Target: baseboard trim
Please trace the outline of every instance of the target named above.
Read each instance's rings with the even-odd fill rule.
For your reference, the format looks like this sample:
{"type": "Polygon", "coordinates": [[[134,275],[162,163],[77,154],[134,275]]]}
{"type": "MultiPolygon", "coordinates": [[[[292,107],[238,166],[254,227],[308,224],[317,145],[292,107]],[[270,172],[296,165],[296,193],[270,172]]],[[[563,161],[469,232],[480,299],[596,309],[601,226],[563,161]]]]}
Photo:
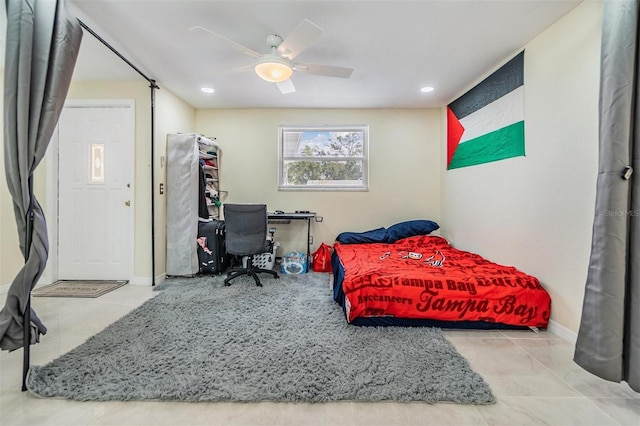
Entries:
{"type": "Polygon", "coordinates": [[[577,333],[576,333],[569,329],[550,319],[548,326],[548,331],[556,335],[567,342],[573,344],[577,343],[577,333]]]}
{"type": "MultiPolygon", "coordinates": [[[[153,285],[151,277],[136,277],[129,281],[130,284],[135,285],[149,286],[153,285]]],[[[155,279],[155,284],[159,284],[165,280],[166,280],[166,273],[162,273],[164,274],[157,275],[155,279]]]]}

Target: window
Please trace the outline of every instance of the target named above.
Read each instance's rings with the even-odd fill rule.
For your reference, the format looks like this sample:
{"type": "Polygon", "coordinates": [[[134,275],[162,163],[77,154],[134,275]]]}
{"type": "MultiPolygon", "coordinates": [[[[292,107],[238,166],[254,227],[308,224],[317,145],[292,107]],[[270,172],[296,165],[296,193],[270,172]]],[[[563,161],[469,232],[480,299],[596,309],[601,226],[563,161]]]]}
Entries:
{"type": "Polygon", "coordinates": [[[104,143],[99,143],[97,144],[91,144],[90,148],[91,152],[91,163],[90,167],[91,173],[91,183],[104,183],[104,151],[105,147],[104,143]]]}
{"type": "Polygon", "coordinates": [[[279,177],[278,184],[280,190],[368,190],[368,126],[291,127],[282,125],[279,129],[279,177]]]}

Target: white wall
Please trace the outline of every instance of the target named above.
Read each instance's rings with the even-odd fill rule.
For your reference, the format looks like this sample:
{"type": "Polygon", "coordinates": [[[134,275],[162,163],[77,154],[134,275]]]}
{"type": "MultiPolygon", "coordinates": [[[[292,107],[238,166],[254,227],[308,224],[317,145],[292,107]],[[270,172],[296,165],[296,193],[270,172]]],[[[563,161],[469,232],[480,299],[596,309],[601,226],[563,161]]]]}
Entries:
{"type": "MultiPolygon", "coordinates": [[[[221,174],[223,189],[229,190],[228,202],[265,202],[272,209],[317,211],[325,221],[313,224],[314,248],[322,241],[331,242],[339,232],[365,230],[408,219],[429,218],[441,223],[441,233],[462,249],[475,251],[495,261],[516,266],[539,278],[553,298],[552,320],[574,332],[578,329],[591,237],[597,164],[597,119],[601,1],[586,1],[526,46],[525,71],[526,157],[449,171],[444,170],[446,125],[440,110],[393,110],[281,109],[195,110],[164,89],[157,92],[156,126],[156,274],[163,274],[165,261],[165,199],[157,190],[166,177],[159,158],[164,155],[166,132],[193,131],[217,137],[224,149],[221,174]],[[370,124],[370,192],[278,192],[277,187],[277,126],[283,124],[370,124]]],[[[74,83],[68,98],[135,99],[136,111],[135,279],[139,281],[150,281],[150,125],[149,88],[145,81],[128,82],[74,83]]],[[[0,161],[0,285],[10,283],[22,263],[10,200],[4,179],[4,164],[0,161]]],[[[278,225],[277,239],[289,250],[305,248],[306,229],[302,224],[278,225]]],[[[41,188],[35,188],[41,201],[46,198],[41,188]]],[[[39,171],[35,185],[40,186],[43,174],[39,171]]]]}
{"type": "MultiPolygon", "coordinates": [[[[223,148],[221,177],[224,189],[229,191],[228,202],[266,202],[271,209],[316,211],[325,218],[322,223],[313,223],[314,249],[323,241],[331,244],[338,233],[348,230],[362,231],[392,224],[398,221],[419,218],[440,219],[440,119],[438,110],[315,110],[297,109],[195,110],[166,90],[157,91],[156,120],[155,196],[156,200],[156,278],[160,278],[165,271],[166,235],[166,198],[159,193],[159,183],[166,183],[166,173],[161,158],[165,154],[167,133],[195,131],[217,137],[223,148]],[[370,190],[366,192],[278,192],[277,187],[277,127],[281,124],[355,124],[370,124],[370,190]]],[[[149,89],[145,81],[115,82],[73,82],[67,99],[134,99],[136,111],[135,189],[134,272],[133,282],[148,283],[151,279],[150,178],[150,120],[149,89]]],[[[22,262],[12,219],[12,211],[3,192],[2,203],[2,276],[9,284],[22,262]],[[13,255],[16,261],[8,263],[9,255],[13,255]]],[[[306,228],[302,222],[295,222],[290,225],[278,225],[277,238],[283,245],[282,250],[306,250],[306,228]]],[[[40,200],[46,200],[46,170],[44,161],[37,173],[36,187],[40,200]]]]}
{"type": "MultiPolygon", "coordinates": [[[[538,278],[552,296],[552,320],[562,327],[576,333],[579,325],[590,247],[595,195],[597,159],[599,63],[602,2],[588,1],[579,6],[525,46],[525,142],[526,156],[477,166],[442,172],[442,233],[458,248],[479,253],[493,261],[514,266],[538,278]]],[[[441,153],[441,163],[445,163],[445,154],[441,153]]],[[[443,109],[441,118],[444,127],[445,117],[443,109]]]]}
{"type": "MultiPolygon", "coordinates": [[[[150,90],[147,82],[141,79],[136,81],[72,82],[67,99],[134,99],[135,107],[134,192],[134,275],[130,280],[136,284],[150,284],[152,267],[151,244],[151,122],[150,90]]],[[[195,109],[190,106],[167,90],[163,88],[156,92],[155,122],[156,126],[155,141],[155,240],[156,278],[161,278],[165,271],[166,237],[166,201],[163,195],[159,195],[159,184],[165,182],[166,173],[161,162],[161,157],[166,155],[166,133],[181,131],[193,131],[195,124],[195,109]]],[[[35,187],[41,190],[47,183],[42,179],[36,178],[35,187]]],[[[45,176],[45,163],[38,170],[38,176],[45,176]]],[[[48,218],[48,223],[55,224],[54,218],[48,218]]]]}
{"type": "MultiPolygon", "coordinates": [[[[285,211],[306,210],[314,211],[325,218],[323,222],[313,224],[314,249],[322,242],[332,244],[339,233],[345,231],[363,231],[410,219],[426,218],[440,221],[440,110],[410,109],[229,109],[197,110],[196,128],[198,133],[217,137],[223,151],[220,174],[221,188],[229,191],[227,202],[249,203],[254,202],[266,203],[270,210],[280,209],[285,211]],[[279,125],[318,125],[363,124],[369,125],[370,178],[368,192],[277,191],[277,130],[279,125]]],[[[293,223],[289,225],[277,225],[276,239],[283,245],[282,251],[306,251],[306,228],[304,223],[293,223]]]]}
{"type": "Polygon", "coordinates": [[[134,282],[141,277],[151,277],[151,256],[150,201],[150,151],[151,130],[150,123],[150,90],[146,81],[142,79],[133,81],[72,82],[66,99],[133,99],[135,104],[135,118],[134,181],[133,185],[134,195],[134,229],[133,233],[134,243],[134,282]]]}

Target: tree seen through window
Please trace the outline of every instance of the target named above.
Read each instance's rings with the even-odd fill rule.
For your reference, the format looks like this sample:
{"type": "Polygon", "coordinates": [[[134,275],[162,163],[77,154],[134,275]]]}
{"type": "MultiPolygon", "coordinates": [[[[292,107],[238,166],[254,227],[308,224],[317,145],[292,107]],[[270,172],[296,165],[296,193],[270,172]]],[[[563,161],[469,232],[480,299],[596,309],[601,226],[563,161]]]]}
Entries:
{"type": "Polygon", "coordinates": [[[364,186],[366,169],[365,159],[366,145],[366,133],[364,129],[358,129],[343,131],[311,130],[299,131],[293,128],[288,135],[286,130],[281,134],[284,154],[282,160],[282,179],[281,186],[304,187],[356,187],[360,188],[364,186]]]}

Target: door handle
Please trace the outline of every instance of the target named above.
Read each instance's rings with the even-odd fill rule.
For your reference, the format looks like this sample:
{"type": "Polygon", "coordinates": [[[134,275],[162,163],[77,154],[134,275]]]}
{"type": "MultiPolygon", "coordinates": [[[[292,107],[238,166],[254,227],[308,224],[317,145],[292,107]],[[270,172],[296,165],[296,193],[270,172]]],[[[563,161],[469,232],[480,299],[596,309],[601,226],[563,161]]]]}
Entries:
{"type": "Polygon", "coordinates": [[[126,200],[128,201],[125,201],[125,205],[128,206],[132,205],[131,204],[130,200],[126,200]]]}

